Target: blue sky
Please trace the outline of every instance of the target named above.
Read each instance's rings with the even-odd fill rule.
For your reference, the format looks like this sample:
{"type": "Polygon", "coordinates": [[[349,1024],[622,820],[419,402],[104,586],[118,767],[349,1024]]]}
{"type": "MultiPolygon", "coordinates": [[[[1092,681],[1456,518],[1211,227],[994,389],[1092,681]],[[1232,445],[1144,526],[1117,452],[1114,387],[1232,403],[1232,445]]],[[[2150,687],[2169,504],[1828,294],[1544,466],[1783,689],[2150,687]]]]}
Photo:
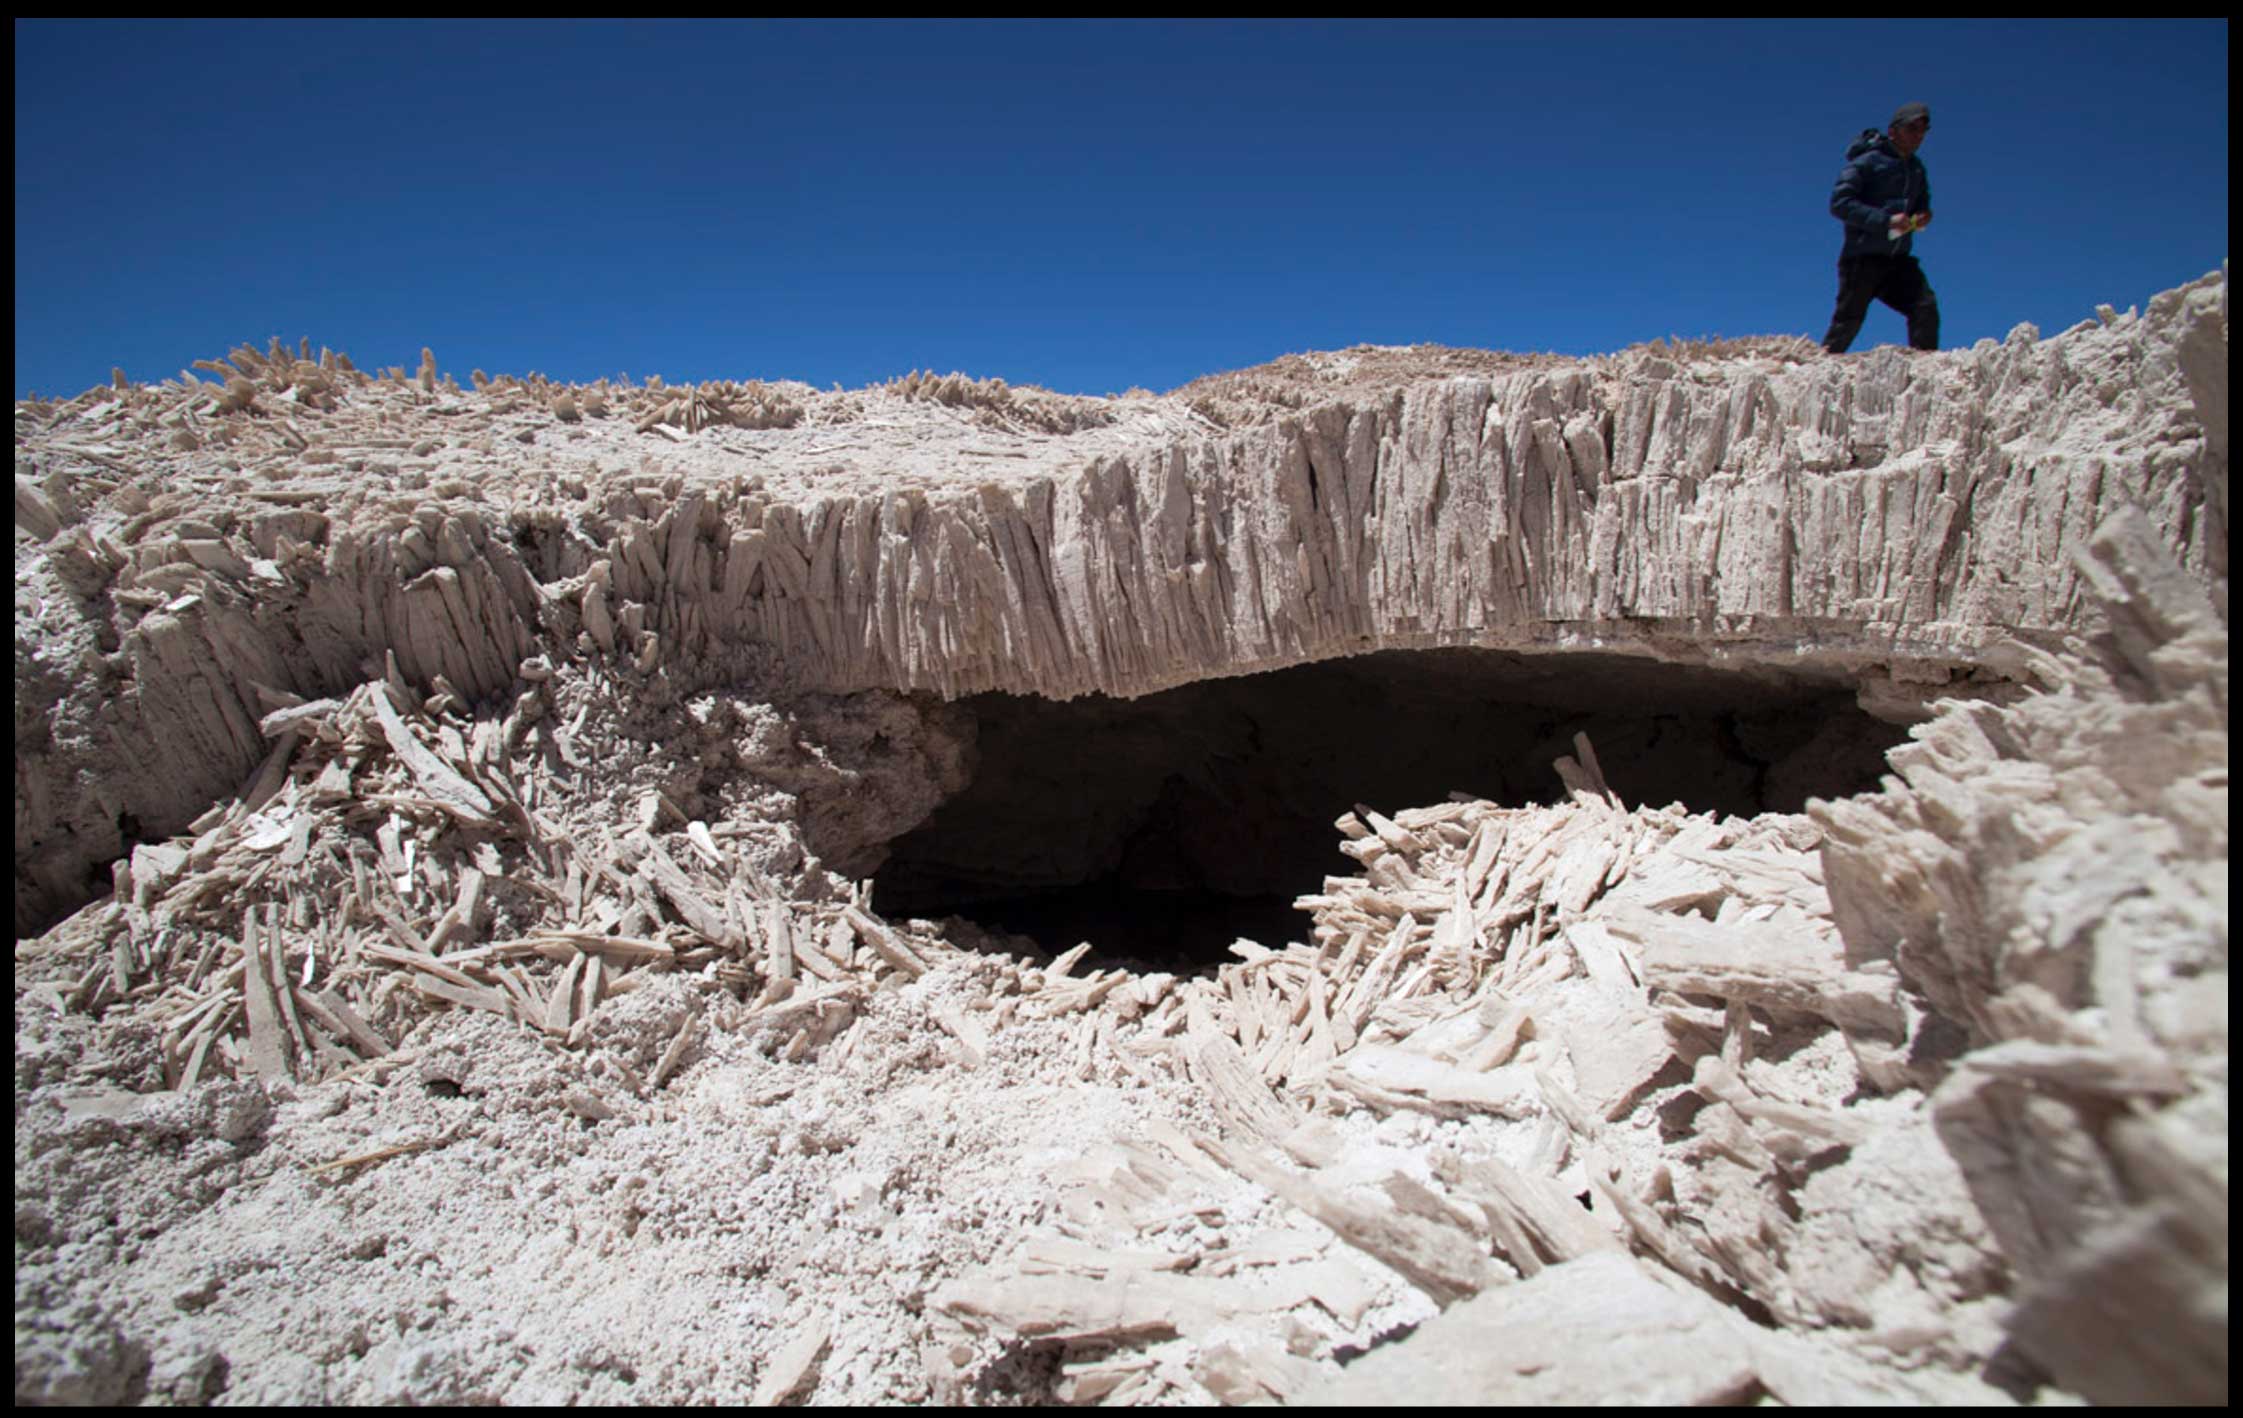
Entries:
{"type": "MultiPolygon", "coordinates": [[[[106,381],[112,364],[145,381],[271,335],[346,350],[360,366],[415,365],[425,343],[447,371],[869,382],[924,367],[1089,393],[1162,388],[1301,350],[1415,342],[1592,354],[1663,335],[1820,334],[1830,314],[1841,229],[1825,207],[1848,140],[1912,99],[1934,110],[1926,159],[1938,218],[1916,247],[1940,299],[1950,348],[2033,321],[2047,333],[2216,269],[2228,250],[2226,23],[1847,20],[1816,22],[716,23],[16,22],[16,390],[58,395],[106,381]]],[[[1856,349],[1904,340],[1900,316],[1876,306],[1856,349]]]]}

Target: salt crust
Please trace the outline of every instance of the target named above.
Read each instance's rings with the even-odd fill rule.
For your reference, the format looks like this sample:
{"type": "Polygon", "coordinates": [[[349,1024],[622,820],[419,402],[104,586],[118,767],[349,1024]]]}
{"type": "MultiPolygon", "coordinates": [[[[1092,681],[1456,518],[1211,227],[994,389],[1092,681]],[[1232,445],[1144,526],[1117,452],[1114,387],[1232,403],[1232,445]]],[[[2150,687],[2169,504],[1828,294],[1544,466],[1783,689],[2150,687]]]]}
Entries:
{"type": "MultiPolygon", "coordinates": [[[[1181,981],[870,914],[860,887],[805,845],[855,791],[931,805],[954,771],[939,713],[885,694],[789,684],[740,707],[628,678],[686,653],[615,574],[586,575],[501,698],[396,655],[320,698],[269,682],[252,731],[265,751],[176,839],[133,851],[104,897],[17,949],[17,1387],[20,1401],[1340,1401],[1391,1355],[1419,1401],[1935,1401],[2224,1399],[2226,1139],[2225,279],[2059,337],[1943,356],[1928,378],[2036,379],[2071,423],[2063,458],[2104,457],[2087,505],[2045,526],[2065,565],[1978,551],[1984,577],[2042,588],[1921,639],[1959,661],[2001,627],[2047,630],[2001,655],[2030,694],[1936,701],[1881,793],[1745,821],[1618,802],[1585,743],[1559,766],[1568,801],[1520,810],[1469,800],[1347,815],[1336,825],[1364,869],[1305,899],[1301,941],[1243,945],[1221,970],[1181,981]],[[2145,455],[2121,384],[2162,408],[2203,407],[2216,317],[2220,422],[2145,455]],[[1507,1335],[1525,1348],[1468,1375],[1422,1359],[1507,1335]],[[676,769],[728,743],[724,773],[676,769]]],[[[164,615],[254,660],[259,583],[290,577],[282,552],[163,520],[164,560],[123,551],[132,477],[94,486],[19,467],[18,594],[178,567],[126,633],[161,647],[164,615]]],[[[18,619],[19,743],[30,685],[48,767],[19,768],[19,917],[25,819],[68,816],[42,777],[81,731],[40,667],[100,629],[82,610],[18,619]]],[[[433,370],[383,386],[262,373],[251,359],[224,386],[241,443],[275,433],[275,395],[389,400],[446,419],[433,370]]],[[[783,418],[769,388],[690,399],[611,395],[638,439],[783,418]]],[[[1128,421],[951,384],[947,397],[1095,434],[1128,421]]],[[[586,422],[580,394],[480,381],[551,425],[586,422]]]]}

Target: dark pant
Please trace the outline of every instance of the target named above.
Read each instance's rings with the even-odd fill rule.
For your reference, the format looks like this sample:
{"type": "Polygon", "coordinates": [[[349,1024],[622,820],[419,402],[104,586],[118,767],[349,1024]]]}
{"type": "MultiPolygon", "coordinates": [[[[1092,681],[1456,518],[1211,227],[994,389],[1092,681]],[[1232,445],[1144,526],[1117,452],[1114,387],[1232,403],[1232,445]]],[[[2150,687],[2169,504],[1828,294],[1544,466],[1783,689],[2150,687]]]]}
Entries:
{"type": "Polygon", "coordinates": [[[1856,336],[1873,298],[1906,316],[1910,347],[1920,350],[1937,350],[1939,318],[1935,295],[1913,256],[1863,255],[1839,260],[1840,286],[1833,318],[1823,341],[1824,348],[1832,354],[1844,354],[1856,336]]]}

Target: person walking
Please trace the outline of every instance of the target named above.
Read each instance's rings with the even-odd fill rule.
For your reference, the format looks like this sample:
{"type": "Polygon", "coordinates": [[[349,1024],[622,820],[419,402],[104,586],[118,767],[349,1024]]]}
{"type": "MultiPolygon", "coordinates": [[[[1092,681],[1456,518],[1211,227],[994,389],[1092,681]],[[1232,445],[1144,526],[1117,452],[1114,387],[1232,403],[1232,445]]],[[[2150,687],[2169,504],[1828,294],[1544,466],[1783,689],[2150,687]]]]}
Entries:
{"type": "Polygon", "coordinates": [[[1925,351],[1938,349],[1939,316],[1936,298],[1912,252],[1913,234],[1931,224],[1927,170],[1916,154],[1931,124],[1927,105],[1908,102],[1896,110],[1886,131],[1867,129],[1848,147],[1845,165],[1833,189],[1829,210],[1845,226],[1836,306],[1822,346],[1831,354],[1845,354],[1858,332],[1873,298],[1904,314],[1910,347],[1925,351]]]}

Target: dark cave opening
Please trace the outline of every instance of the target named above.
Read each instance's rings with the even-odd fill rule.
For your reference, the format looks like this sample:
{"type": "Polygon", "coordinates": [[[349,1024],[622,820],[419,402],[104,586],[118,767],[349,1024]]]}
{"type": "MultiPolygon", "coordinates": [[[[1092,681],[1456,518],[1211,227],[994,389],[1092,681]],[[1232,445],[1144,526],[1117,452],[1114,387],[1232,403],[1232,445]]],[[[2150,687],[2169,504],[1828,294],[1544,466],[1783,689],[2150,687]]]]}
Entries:
{"type": "Polygon", "coordinates": [[[1453,790],[1512,806],[1560,801],[1564,790],[1552,765],[1585,732],[1622,800],[1736,814],[1799,810],[1809,796],[1838,797],[1872,789],[1905,730],[1864,714],[1843,681],[1792,674],[1718,670],[1591,654],[1525,656],[1474,649],[1388,652],[1188,685],[1129,701],[1095,695],[1064,702],[996,693],[965,700],[978,726],[972,781],[913,830],[895,839],[874,880],[873,906],[891,918],[961,916],[985,929],[1028,936],[1052,953],[1089,940],[1093,960],[1183,972],[1213,968],[1240,935],[1271,945],[1307,939],[1308,919],[1291,902],[1360,866],[1339,851],[1334,819],[1362,804],[1383,812],[1444,801],[1453,790]]]}

